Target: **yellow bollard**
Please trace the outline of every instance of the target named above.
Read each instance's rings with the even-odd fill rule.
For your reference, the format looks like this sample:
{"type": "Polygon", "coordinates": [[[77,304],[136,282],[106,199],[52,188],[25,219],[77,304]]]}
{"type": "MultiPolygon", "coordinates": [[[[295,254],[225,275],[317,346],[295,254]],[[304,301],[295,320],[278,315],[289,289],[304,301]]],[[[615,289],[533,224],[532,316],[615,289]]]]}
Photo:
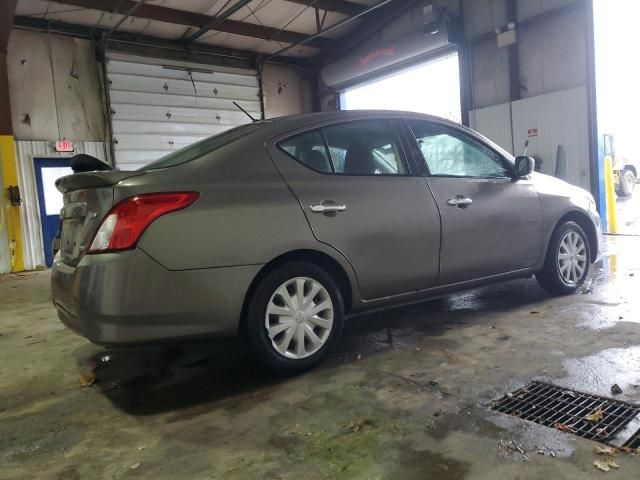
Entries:
{"type": "Polygon", "coordinates": [[[618,233],[615,187],[614,185],[612,161],[611,156],[606,156],[604,160],[605,178],[605,187],[607,211],[607,215],[608,233],[618,233]]]}

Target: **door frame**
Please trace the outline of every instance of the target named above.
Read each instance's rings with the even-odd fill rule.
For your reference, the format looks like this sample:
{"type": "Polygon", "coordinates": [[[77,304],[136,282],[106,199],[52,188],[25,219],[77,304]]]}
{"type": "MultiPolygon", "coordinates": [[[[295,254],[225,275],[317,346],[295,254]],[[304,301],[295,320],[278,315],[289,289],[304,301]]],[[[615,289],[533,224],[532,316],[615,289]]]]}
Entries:
{"type": "Polygon", "coordinates": [[[45,228],[46,208],[44,196],[44,188],[41,171],[43,166],[60,167],[70,167],[70,163],[72,155],[57,156],[41,155],[34,155],[32,158],[34,179],[37,202],[37,206],[40,234],[40,242],[45,263],[48,269],[50,265],[49,259],[53,257],[52,253],[49,246],[45,245],[45,228]]]}

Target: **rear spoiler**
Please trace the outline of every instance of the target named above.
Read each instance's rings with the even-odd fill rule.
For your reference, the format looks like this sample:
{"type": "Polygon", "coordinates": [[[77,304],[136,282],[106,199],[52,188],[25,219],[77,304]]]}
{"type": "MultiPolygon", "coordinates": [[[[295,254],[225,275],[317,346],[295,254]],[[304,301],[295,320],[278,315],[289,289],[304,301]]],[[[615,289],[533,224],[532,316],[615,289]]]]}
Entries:
{"type": "Polygon", "coordinates": [[[141,171],[99,171],[101,172],[79,173],[70,175],[59,178],[55,183],[57,189],[63,194],[72,191],[82,189],[104,187],[114,185],[124,179],[145,174],[147,172],[141,171]]]}

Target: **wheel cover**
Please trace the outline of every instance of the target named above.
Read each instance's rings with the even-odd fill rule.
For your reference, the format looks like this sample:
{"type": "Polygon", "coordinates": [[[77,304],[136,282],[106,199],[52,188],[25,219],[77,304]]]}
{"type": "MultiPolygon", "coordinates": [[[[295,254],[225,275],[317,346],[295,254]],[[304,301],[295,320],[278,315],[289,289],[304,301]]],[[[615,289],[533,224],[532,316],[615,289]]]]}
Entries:
{"type": "Polygon", "coordinates": [[[587,251],[586,244],[582,236],[578,232],[571,230],[564,235],[559,245],[557,263],[561,278],[564,283],[569,286],[575,286],[580,282],[587,268],[587,251]]]}
{"type": "Polygon", "coordinates": [[[330,296],[326,288],[317,281],[307,277],[295,277],[280,285],[271,297],[266,308],[265,321],[265,329],[274,349],[282,356],[292,359],[302,359],[312,355],[322,348],[328,339],[333,326],[334,314],[334,307],[330,296]]]}
{"type": "Polygon", "coordinates": [[[632,175],[627,175],[626,181],[627,181],[628,190],[631,192],[634,190],[636,181],[635,182],[635,177],[632,175]]]}

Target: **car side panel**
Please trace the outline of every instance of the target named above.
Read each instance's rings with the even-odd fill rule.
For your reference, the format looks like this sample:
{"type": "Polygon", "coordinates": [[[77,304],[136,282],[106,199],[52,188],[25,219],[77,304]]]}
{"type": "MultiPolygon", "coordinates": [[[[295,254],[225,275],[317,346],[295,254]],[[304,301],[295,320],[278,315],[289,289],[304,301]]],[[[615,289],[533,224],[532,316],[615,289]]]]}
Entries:
{"type": "Polygon", "coordinates": [[[297,201],[275,169],[263,146],[258,142],[245,142],[238,147],[224,148],[212,155],[174,168],[125,181],[117,187],[118,196],[123,198],[142,191],[157,191],[165,185],[171,190],[194,190],[200,192],[200,198],[185,210],[162,216],[151,224],[140,240],[138,246],[169,270],[183,270],[257,264],[264,264],[283,252],[314,242],[314,237],[297,201]]]}
{"type": "Polygon", "coordinates": [[[138,193],[164,191],[198,191],[202,196],[188,209],[163,216],[152,223],[139,241],[138,247],[168,270],[179,271],[249,265],[262,266],[283,255],[294,251],[313,250],[330,256],[342,267],[350,281],[354,302],[360,297],[357,282],[352,267],[341,253],[316,239],[302,211],[301,206],[277,171],[266,151],[263,139],[230,146],[192,162],[170,169],[152,172],[120,183],[116,188],[116,201],[138,193]]]}
{"type": "Polygon", "coordinates": [[[58,254],[54,260],[52,275],[53,298],[60,318],[69,328],[98,344],[106,345],[124,344],[201,335],[231,336],[236,334],[245,293],[261,266],[247,266],[179,271],[169,271],[139,249],[111,254],[86,255],[76,267],[64,264],[58,254]]]}

